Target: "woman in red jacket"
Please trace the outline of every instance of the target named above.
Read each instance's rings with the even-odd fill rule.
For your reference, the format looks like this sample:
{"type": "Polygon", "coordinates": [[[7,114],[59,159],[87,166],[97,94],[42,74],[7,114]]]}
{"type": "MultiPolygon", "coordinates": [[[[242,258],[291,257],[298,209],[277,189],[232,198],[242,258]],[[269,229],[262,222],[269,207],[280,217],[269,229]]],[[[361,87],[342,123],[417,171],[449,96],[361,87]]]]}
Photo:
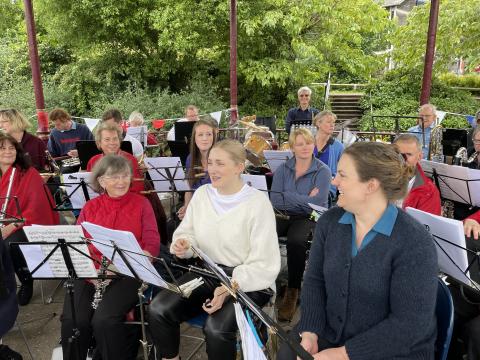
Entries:
{"type": "Polygon", "coordinates": [[[113,154],[119,155],[127,159],[130,163],[133,170],[133,179],[131,191],[135,192],[144,191],[143,175],[140,170],[137,159],[131,154],[120,149],[122,138],[122,129],[114,124],[103,122],[98,125],[95,134],[95,139],[98,149],[102,151],[102,154],[96,155],[90,159],[87,165],[87,171],[91,171],[95,164],[106,155],[113,154]]]}
{"type": "MultiPolygon", "coordinates": [[[[14,217],[25,220],[22,222],[13,222],[1,228],[1,235],[8,247],[11,243],[28,241],[22,228],[33,224],[42,225],[55,225],[59,223],[59,215],[52,210],[53,200],[50,194],[44,187],[44,183],[39,173],[30,163],[30,158],[26,156],[19,142],[10,135],[0,132],[0,199],[2,211],[6,200],[7,202],[4,218],[14,217]],[[10,198],[6,199],[10,184],[10,198]]],[[[20,305],[27,305],[32,297],[33,289],[33,281],[22,254],[17,246],[10,246],[10,253],[15,271],[21,283],[18,295],[18,301],[20,305]]]]}
{"type": "MultiPolygon", "coordinates": [[[[145,254],[155,256],[159,254],[160,239],[152,207],[146,198],[130,191],[133,174],[130,161],[121,156],[115,155],[106,155],[94,166],[91,179],[92,186],[102,194],[98,197],[87,202],[81,212],[77,221],[78,225],[86,221],[112,229],[132,232],[145,254]]],[[[93,283],[81,280],[75,281],[75,305],[77,326],[81,333],[77,341],[81,359],[85,359],[92,335],[96,341],[96,348],[102,359],[113,359],[118,360],[135,358],[138,344],[135,338],[130,335],[128,325],[124,324],[126,314],[134,307],[138,300],[137,293],[140,283],[135,279],[128,277],[118,277],[110,282],[106,289],[96,311],[91,305],[95,289],[93,283]]],[[[72,334],[73,324],[70,303],[66,298],[64,305],[61,333],[64,356],[68,356],[68,339],[72,334]]],[[[90,255],[100,261],[101,255],[94,246],[90,244],[90,255]]]]}

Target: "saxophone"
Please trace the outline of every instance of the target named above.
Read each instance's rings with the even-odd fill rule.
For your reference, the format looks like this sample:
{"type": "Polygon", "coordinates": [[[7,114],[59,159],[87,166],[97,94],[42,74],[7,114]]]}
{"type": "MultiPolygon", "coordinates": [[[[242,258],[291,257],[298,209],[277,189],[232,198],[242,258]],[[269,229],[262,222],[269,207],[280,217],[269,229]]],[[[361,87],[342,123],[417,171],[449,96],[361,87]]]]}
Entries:
{"type": "Polygon", "coordinates": [[[478,151],[475,151],[471,156],[467,158],[468,152],[467,154],[467,149],[464,147],[460,147],[462,148],[459,148],[454,158],[454,165],[464,166],[470,164],[478,157],[479,153],[478,151]]]}
{"type": "Polygon", "coordinates": [[[455,165],[462,166],[467,163],[468,163],[467,154],[467,149],[464,147],[460,147],[457,151],[455,155],[453,164],[455,165]]]}
{"type": "Polygon", "coordinates": [[[103,297],[106,288],[110,282],[110,280],[105,278],[105,277],[107,273],[107,269],[109,264],[108,259],[104,256],[102,256],[101,261],[101,265],[99,271],[99,277],[104,279],[98,280],[96,280],[94,284],[95,288],[95,291],[91,305],[94,310],[96,310],[103,297]]]}

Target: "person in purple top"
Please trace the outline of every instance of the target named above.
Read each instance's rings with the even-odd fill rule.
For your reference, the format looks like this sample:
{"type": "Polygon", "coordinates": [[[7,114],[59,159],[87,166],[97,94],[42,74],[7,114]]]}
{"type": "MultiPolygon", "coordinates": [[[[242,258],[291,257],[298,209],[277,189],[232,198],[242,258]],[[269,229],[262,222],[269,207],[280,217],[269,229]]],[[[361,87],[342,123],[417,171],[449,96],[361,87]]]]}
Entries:
{"type": "MultiPolygon", "coordinates": [[[[186,166],[187,178],[192,189],[195,190],[199,187],[205,184],[210,183],[210,179],[207,172],[207,162],[208,152],[216,141],[217,129],[217,123],[212,119],[202,118],[196,122],[193,128],[190,143],[190,153],[186,160],[186,166]]],[[[186,192],[184,204],[178,211],[178,217],[182,220],[194,192],[186,192]]]]}

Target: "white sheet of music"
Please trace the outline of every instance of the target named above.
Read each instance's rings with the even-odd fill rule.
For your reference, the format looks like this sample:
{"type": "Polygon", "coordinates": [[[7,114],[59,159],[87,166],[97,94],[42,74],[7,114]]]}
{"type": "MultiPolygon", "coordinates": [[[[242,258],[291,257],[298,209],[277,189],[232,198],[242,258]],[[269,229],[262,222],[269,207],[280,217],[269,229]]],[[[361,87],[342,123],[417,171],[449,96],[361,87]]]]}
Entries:
{"type": "Polygon", "coordinates": [[[471,286],[469,271],[466,271],[468,264],[467,251],[461,248],[466,248],[465,236],[463,229],[463,223],[460,221],[431,214],[420,210],[408,207],[405,211],[426,227],[429,232],[434,235],[436,250],[437,248],[438,262],[440,271],[470,286],[471,286]],[[436,237],[447,240],[461,247],[459,247],[451,244],[436,237]]]}
{"type": "Polygon", "coordinates": [[[244,358],[250,360],[266,360],[265,355],[260,347],[250,326],[243,310],[241,306],[237,301],[234,304],[236,320],[240,334],[241,340],[242,349],[244,358]]]}
{"type": "MultiPolygon", "coordinates": [[[[80,225],[64,225],[48,226],[32,225],[23,228],[29,242],[45,242],[45,245],[36,244],[28,245],[19,245],[22,252],[23,253],[30,271],[34,269],[40,264],[56,245],[58,239],[64,239],[68,242],[83,242],[84,233],[80,225]]],[[[68,271],[60,248],[57,248],[48,261],[37,270],[33,275],[34,278],[51,277],[57,277],[64,278],[68,277],[68,271]]],[[[79,252],[69,248],[69,253],[77,276],[83,278],[97,278],[97,273],[93,261],[79,252]]],[[[86,242],[85,244],[71,245],[86,255],[90,255],[86,242]]]]}
{"type": "Polygon", "coordinates": [[[134,138],[140,142],[144,148],[145,148],[147,144],[148,130],[147,126],[143,125],[145,126],[129,127],[128,126],[126,133],[134,138]]]}
{"type": "Polygon", "coordinates": [[[469,189],[468,188],[469,184],[467,181],[469,178],[469,169],[465,167],[457,166],[425,160],[421,160],[421,165],[425,173],[427,173],[430,177],[433,173],[434,168],[439,176],[439,181],[440,193],[442,198],[468,204],[470,201],[469,189]]]}
{"type": "Polygon", "coordinates": [[[126,231],[113,230],[88,222],[83,222],[82,225],[85,229],[93,238],[92,244],[108,259],[112,260],[118,271],[123,274],[131,277],[135,277],[125,262],[118,254],[114,254],[113,241],[117,247],[124,251],[124,254],[133,270],[144,282],[168,289],[168,284],[158,273],[155,268],[146,256],[143,256],[143,251],[137,241],[133,233],[126,231]]]}
{"type": "Polygon", "coordinates": [[[275,172],[278,167],[282,164],[289,159],[293,157],[293,152],[290,150],[264,150],[263,153],[266,160],[272,172],[275,172]]]}
{"type": "Polygon", "coordinates": [[[62,176],[62,182],[65,184],[64,187],[69,197],[72,204],[72,209],[81,209],[85,204],[87,200],[86,199],[81,185],[80,184],[82,179],[87,185],[87,191],[91,200],[92,199],[100,195],[92,189],[90,185],[90,180],[91,172],[76,172],[78,173],[64,174],[62,176]]]}
{"type": "Polygon", "coordinates": [[[173,180],[177,191],[187,191],[191,190],[190,186],[187,180],[185,180],[185,173],[181,161],[179,157],[157,157],[155,158],[145,158],[144,163],[148,168],[148,172],[153,182],[155,190],[163,192],[171,191],[171,184],[169,180],[173,180]],[[167,173],[167,169],[170,174],[170,177],[167,173]]]}
{"type": "Polygon", "coordinates": [[[244,183],[257,189],[265,193],[268,198],[268,189],[265,176],[263,175],[262,175],[241,174],[241,177],[244,183]]]}

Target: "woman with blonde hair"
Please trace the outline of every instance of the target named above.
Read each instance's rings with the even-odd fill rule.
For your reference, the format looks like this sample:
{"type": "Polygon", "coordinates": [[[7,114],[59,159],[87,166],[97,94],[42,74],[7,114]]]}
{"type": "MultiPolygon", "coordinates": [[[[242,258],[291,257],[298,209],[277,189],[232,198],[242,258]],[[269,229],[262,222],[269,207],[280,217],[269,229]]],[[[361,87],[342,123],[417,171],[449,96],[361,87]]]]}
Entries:
{"type": "Polygon", "coordinates": [[[4,110],[0,110],[0,128],[6,133],[12,136],[16,141],[20,143],[25,153],[31,160],[33,166],[39,171],[46,170],[46,153],[47,147],[44,141],[33,135],[27,131],[30,126],[29,122],[22,113],[15,109],[6,109],[4,110]]]}
{"type": "Polygon", "coordinates": [[[295,313],[298,296],[304,271],[309,237],[313,230],[315,223],[309,219],[312,210],[309,203],[328,208],[328,201],[331,178],[331,172],[325,164],[313,156],[314,139],[310,131],[304,128],[292,129],[289,139],[290,147],[295,155],[281,165],[274,173],[271,191],[271,200],[274,207],[280,211],[285,213],[286,217],[277,217],[277,232],[279,236],[287,236],[288,285],[278,314],[279,319],[283,321],[290,321],[295,313]]]}
{"type": "MultiPolygon", "coordinates": [[[[173,240],[170,251],[179,258],[189,258],[193,256],[192,245],[201,250],[215,262],[220,265],[238,286],[259,306],[265,305],[270,299],[272,292],[264,290],[273,289],[280,266],[280,256],[276,233],[274,212],[268,198],[261,192],[245,184],[240,175],[244,170],[246,157],[245,150],[239,142],[232,140],[223,140],[214,145],[208,154],[208,168],[211,184],[205,184],[196,190],[186,211],[184,219],[173,235],[173,240]]],[[[233,300],[217,280],[204,276],[204,284],[194,290],[188,299],[171,292],[162,290],[149,306],[149,323],[152,336],[157,349],[163,359],[178,359],[180,334],[179,329],[181,323],[204,312],[208,314],[204,329],[208,359],[235,359],[237,328],[233,300]]],[[[183,284],[197,276],[187,273],[178,280],[183,284]]]]}
{"type": "MultiPolygon", "coordinates": [[[[333,182],[340,192],[337,205],[322,215],[318,221],[301,292],[301,318],[294,331],[302,346],[317,359],[433,359],[436,334],[436,322],[435,311],[438,279],[437,256],[432,237],[421,224],[393,204],[405,196],[412,170],[392,145],[363,141],[347,148],[339,161],[337,174],[333,182]]],[[[297,359],[285,345],[279,352],[278,360],[297,359]]]]}

